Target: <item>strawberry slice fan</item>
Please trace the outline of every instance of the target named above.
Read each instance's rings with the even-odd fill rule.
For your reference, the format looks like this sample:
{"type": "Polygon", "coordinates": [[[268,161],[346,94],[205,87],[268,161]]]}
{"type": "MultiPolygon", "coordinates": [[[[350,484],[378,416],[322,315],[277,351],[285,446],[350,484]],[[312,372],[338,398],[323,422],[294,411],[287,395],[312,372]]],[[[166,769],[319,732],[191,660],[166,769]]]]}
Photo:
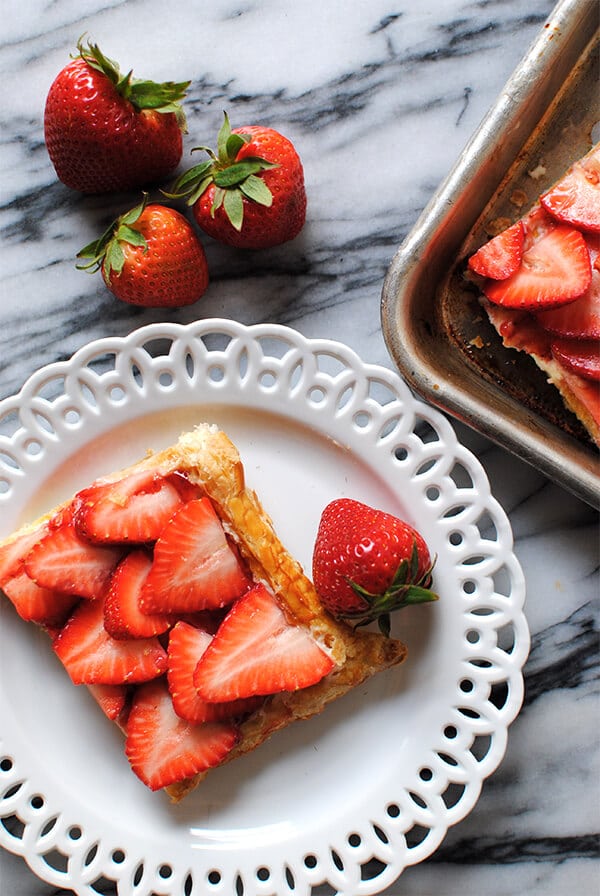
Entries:
{"type": "Polygon", "coordinates": [[[559,391],[566,407],[580,419],[595,444],[600,447],[600,142],[583,158],[575,162],[557,182],[540,196],[539,200],[524,217],[491,239],[468,259],[468,271],[481,288],[483,307],[506,347],[529,353],[559,391]]]}
{"type": "Polygon", "coordinates": [[[164,789],[175,802],[192,790],[210,769],[255,748],[279,728],[322,711],[325,705],[377,672],[404,660],[405,645],[380,633],[360,631],[334,619],[322,605],[312,585],[278,539],[255,494],[246,488],[239,454],[224,432],[205,424],[180,438],[176,445],[80,490],[73,498],[0,544],[0,586],[21,617],[42,627],[73,684],[87,686],[106,716],[121,728],[125,739],[124,751],[133,771],[150,790],[164,789]]]}

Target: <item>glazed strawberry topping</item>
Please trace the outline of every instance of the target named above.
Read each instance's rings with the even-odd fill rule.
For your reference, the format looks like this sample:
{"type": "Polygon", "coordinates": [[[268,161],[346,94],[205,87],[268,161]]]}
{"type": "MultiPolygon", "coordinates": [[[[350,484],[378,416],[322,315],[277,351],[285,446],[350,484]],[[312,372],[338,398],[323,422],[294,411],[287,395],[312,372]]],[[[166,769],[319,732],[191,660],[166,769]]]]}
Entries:
{"type": "Polygon", "coordinates": [[[558,338],[551,341],[551,350],[553,355],[562,366],[588,380],[600,382],[600,344],[597,339],[580,339],[558,338]]]}
{"type": "Polygon", "coordinates": [[[153,791],[191,777],[219,764],[227,755],[239,739],[238,728],[231,722],[209,722],[199,725],[195,725],[179,718],[175,713],[165,679],[161,678],[137,688],[127,722],[125,751],[134,772],[153,791]]]}
{"type": "Polygon", "coordinates": [[[127,686],[122,685],[89,684],[88,689],[104,713],[110,720],[122,723],[126,721],[125,717],[126,711],[128,691],[127,686]]]}
{"type": "Polygon", "coordinates": [[[247,590],[250,581],[233,547],[229,542],[209,499],[205,497],[187,503],[176,513],[165,527],[155,545],[153,565],[142,591],[140,602],[142,610],[147,613],[162,612],[187,612],[224,607],[247,590]]]}
{"type": "Polygon", "coordinates": [[[497,280],[504,280],[513,275],[518,269],[522,260],[525,234],[522,220],[506,229],[483,245],[468,261],[469,268],[481,276],[497,280]]]}
{"type": "Polygon", "coordinates": [[[78,598],[71,594],[66,594],[39,586],[23,571],[4,583],[3,590],[15,607],[18,613],[24,620],[51,627],[63,624],[68,616],[78,598]]]}
{"type": "Polygon", "coordinates": [[[77,513],[78,529],[91,540],[99,542],[133,542],[142,543],[156,540],[166,524],[183,502],[176,487],[167,479],[151,471],[143,471],[113,483],[102,483],[80,492],[77,513]]]}
{"type": "Polygon", "coordinates": [[[0,549],[0,584],[22,618],[46,627],[54,649],[74,684],[86,684],[103,712],[126,732],[126,753],[136,774],[153,790],[183,780],[221,762],[239,738],[238,724],[259,708],[271,693],[310,686],[332,670],[333,664],[307,630],[288,623],[274,596],[262,585],[255,585],[208,497],[184,477],[143,471],[114,482],[99,482],[82,491],[37,530],[0,549]]]}
{"type": "Polygon", "coordinates": [[[587,231],[600,232],[600,144],[582,160],[575,163],[569,171],[549,190],[540,197],[541,205],[556,219],[587,231]]]}
{"type": "Polygon", "coordinates": [[[140,608],[140,598],[143,586],[152,567],[152,555],[144,549],[135,549],[126,555],[113,573],[104,604],[104,625],[108,633],[117,639],[146,638],[166,632],[172,624],[172,619],[169,615],[143,613],[140,608]]]}
{"type": "Polygon", "coordinates": [[[36,543],[26,557],[24,563],[27,574],[40,586],[90,599],[96,599],[103,596],[112,574],[124,551],[119,547],[106,547],[91,543],[81,535],[73,522],[69,521],[62,525],[52,527],[42,539],[36,543]]]}
{"type": "Polygon", "coordinates": [[[600,340],[600,271],[594,268],[591,285],[585,293],[574,302],[562,307],[541,311],[536,314],[537,321],[546,330],[561,336],[600,340]]]}
{"type": "Polygon", "coordinates": [[[236,719],[247,715],[254,710],[262,703],[262,699],[250,698],[224,702],[206,702],[199,694],[194,684],[194,673],[200,658],[213,639],[211,634],[181,619],[170,632],[168,647],[168,663],[167,678],[175,712],[182,718],[195,723],[228,719],[236,719]]]}
{"type": "Polygon", "coordinates": [[[141,682],[157,677],[166,671],[167,661],[166,653],[156,638],[121,640],[113,639],[104,628],[104,609],[102,600],[84,601],[80,602],[67,622],[53,642],[54,650],[62,662],[74,684],[120,684],[141,682]]]}
{"type": "Polygon", "coordinates": [[[285,690],[292,691],[315,684],[331,671],[334,664],[305,629],[289,623],[274,597],[263,584],[257,584],[233,605],[210,644],[200,658],[194,676],[194,683],[201,696],[209,702],[228,701],[259,695],[266,695],[285,690]]]}
{"type": "Polygon", "coordinates": [[[47,530],[47,526],[45,526],[23,535],[16,539],[5,544],[0,547],[0,586],[23,570],[24,560],[29,551],[43,536],[47,530]]]}
{"type": "Polygon", "coordinates": [[[486,280],[482,291],[491,302],[507,307],[532,310],[539,310],[567,304],[582,295],[590,286],[592,274],[590,256],[584,237],[578,230],[564,225],[557,225],[544,235],[523,253],[521,264],[513,275],[502,281],[486,280]]]}

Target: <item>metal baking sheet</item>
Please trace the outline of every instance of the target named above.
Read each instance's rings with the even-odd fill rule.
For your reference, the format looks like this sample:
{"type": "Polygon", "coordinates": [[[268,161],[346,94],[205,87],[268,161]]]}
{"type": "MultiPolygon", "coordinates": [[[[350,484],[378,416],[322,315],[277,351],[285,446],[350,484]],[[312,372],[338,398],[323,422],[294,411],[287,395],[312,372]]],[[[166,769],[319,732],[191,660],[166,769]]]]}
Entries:
{"type": "Polygon", "coordinates": [[[486,322],[462,275],[466,257],[488,238],[490,222],[500,218],[515,221],[570,164],[589,150],[600,118],[598,83],[598,6],[591,0],[564,0],[560,2],[453,169],[395,255],[386,276],[382,293],[381,316],[384,337],[393,360],[410,385],[424,398],[522,458],[593,506],[600,506],[600,455],[576,420],[566,413],[556,390],[548,385],[543,374],[524,353],[509,353],[494,332],[485,335],[490,348],[484,355],[473,350],[473,336],[486,322]]]}

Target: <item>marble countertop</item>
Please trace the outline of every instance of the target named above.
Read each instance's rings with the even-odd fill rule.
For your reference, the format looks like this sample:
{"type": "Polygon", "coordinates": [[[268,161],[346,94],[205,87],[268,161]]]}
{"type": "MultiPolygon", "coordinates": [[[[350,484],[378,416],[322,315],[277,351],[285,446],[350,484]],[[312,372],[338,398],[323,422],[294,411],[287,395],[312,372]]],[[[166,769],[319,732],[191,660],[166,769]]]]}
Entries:
{"type": "MultiPolygon", "coordinates": [[[[82,197],[57,182],[43,143],[43,109],[47,89],[84,32],[122,65],[156,80],[192,80],[186,104],[190,130],[184,149],[213,138],[226,108],[234,125],[263,121],[294,140],[305,166],[309,215],[303,234],[292,243],[265,253],[232,252],[205,240],[211,275],[210,289],[198,304],[167,316],[184,324],[200,317],[228,317],[245,323],[276,322],[292,326],[308,337],[332,337],[349,345],[367,362],[393,367],[381,333],[379,306],[383,279],[393,254],[460,153],[554,7],[551,0],[419,0],[328,0],[213,0],[209,3],[149,0],[5,1],[0,47],[3,100],[0,110],[0,318],[1,336],[0,398],[12,395],[39,366],[67,357],[90,340],[107,335],[124,335],[143,324],[166,319],[160,310],[136,309],[113,299],[99,279],[75,270],[75,253],[127,206],[130,197],[82,197]]],[[[451,829],[435,854],[418,866],[408,868],[384,896],[509,896],[517,893],[592,896],[599,888],[598,605],[599,587],[598,518],[592,509],[530,467],[456,423],[459,438],[478,456],[513,527],[516,551],[527,581],[526,611],[532,637],[523,709],[511,729],[505,758],[468,817],[451,829]]],[[[0,894],[12,896],[68,896],[35,877],[20,858],[0,850],[0,894]]]]}

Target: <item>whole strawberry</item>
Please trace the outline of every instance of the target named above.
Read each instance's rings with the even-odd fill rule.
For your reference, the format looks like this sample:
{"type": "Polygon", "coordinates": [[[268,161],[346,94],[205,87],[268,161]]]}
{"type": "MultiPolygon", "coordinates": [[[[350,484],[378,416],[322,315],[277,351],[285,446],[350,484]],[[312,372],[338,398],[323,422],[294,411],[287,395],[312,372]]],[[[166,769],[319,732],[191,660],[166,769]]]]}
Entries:
{"type": "Polygon", "coordinates": [[[313,581],[322,603],[335,617],[351,622],[356,626],[364,626],[377,619],[380,630],[388,636],[390,631],[390,613],[409,605],[436,600],[437,596],[430,589],[433,565],[428,548],[421,535],[407,523],[389,514],[354,500],[345,498],[332,501],[322,513],[313,553],[313,581]]]}
{"type": "Polygon", "coordinates": [[[79,54],[61,70],[51,87],[46,100],[44,123],[46,147],[58,178],[69,187],[87,194],[129,190],[159,181],[175,169],[182,156],[182,132],[186,126],[180,103],[190,82],[174,83],[157,83],[132,78],[131,72],[122,76],[117,64],[103,55],[98,46],[90,43],[85,49],[80,39],[78,46],[79,54]]]}
{"type": "Polygon", "coordinates": [[[261,249],[272,247],[293,239],[299,234],[305,222],[307,204],[302,163],[292,143],[277,131],[264,126],[246,126],[232,130],[227,115],[219,132],[216,153],[208,147],[195,147],[208,153],[209,159],[186,172],[175,182],[171,196],[187,196],[197,223],[206,233],[219,242],[240,248],[261,249]]]}
{"type": "Polygon", "coordinates": [[[193,228],[181,213],[162,205],[148,204],[146,195],[141,203],[118,218],[99,239],[86,246],[78,253],[78,257],[90,260],[79,268],[93,271],[101,270],[105,284],[117,298],[134,305],[161,307],[178,307],[191,304],[198,300],[207,289],[209,279],[207,262],[203,248],[193,228]]]}

